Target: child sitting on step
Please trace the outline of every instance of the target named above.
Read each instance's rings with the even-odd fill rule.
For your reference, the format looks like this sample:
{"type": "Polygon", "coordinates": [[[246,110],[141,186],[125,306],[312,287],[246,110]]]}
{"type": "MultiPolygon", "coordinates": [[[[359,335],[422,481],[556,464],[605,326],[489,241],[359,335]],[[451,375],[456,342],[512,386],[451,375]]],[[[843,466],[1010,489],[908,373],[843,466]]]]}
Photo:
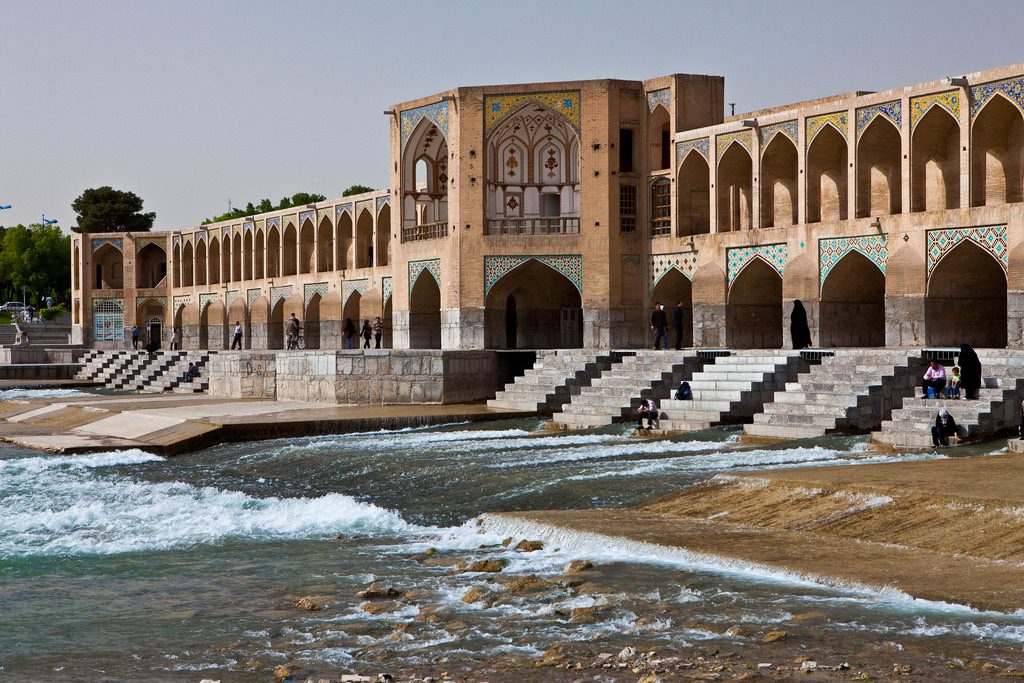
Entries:
{"type": "Polygon", "coordinates": [[[961,376],[961,372],[959,366],[955,366],[952,368],[950,382],[946,389],[946,398],[958,399],[960,398],[961,376]]]}

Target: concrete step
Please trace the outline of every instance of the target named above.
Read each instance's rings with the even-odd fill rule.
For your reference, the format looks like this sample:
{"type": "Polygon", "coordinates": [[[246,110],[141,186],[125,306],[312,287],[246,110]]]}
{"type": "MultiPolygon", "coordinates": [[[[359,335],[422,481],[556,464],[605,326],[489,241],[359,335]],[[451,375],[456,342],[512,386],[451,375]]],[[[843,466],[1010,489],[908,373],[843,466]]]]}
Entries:
{"type": "Polygon", "coordinates": [[[783,440],[813,438],[821,437],[821,429],[817,426],[785,425],[754,422],[750,424],[744,425],[744,433],[749,436],[777,440],[783,440]]]}

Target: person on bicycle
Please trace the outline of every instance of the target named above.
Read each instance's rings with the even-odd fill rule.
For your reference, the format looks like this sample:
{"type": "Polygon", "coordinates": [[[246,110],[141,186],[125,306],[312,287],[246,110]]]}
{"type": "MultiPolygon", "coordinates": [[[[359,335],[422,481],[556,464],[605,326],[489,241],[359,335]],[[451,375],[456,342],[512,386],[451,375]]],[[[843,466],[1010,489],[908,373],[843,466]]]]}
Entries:
{"type": "Polygon", "coordinates": [[[286,324],[287,342],[287,349],[290,350],[297,348],[297,341],[302,327],[300,322],[294,313],[292,313],[286,324]]]}

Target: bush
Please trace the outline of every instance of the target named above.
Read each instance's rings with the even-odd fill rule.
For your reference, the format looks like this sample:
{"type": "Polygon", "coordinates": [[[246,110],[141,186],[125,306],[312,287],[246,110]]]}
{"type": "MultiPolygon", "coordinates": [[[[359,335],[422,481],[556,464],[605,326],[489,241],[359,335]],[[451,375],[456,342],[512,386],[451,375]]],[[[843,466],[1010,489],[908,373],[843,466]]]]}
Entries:
{"type": "Polygon", "coordinates": [[[49,321],[69,313],[67,307],[62,303],[53,307],[40,310],[40,317],[44,320],[49,321]]]}

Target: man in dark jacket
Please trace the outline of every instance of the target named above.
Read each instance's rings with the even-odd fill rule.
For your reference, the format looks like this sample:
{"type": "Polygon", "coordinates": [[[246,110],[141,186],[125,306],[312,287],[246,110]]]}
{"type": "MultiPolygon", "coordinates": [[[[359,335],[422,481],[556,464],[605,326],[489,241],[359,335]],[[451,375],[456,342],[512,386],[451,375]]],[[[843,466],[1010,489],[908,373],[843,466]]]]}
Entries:
{"type": "Polygon", "coordinates": [[[683,337],[684,314],[683,309],[683,302],[679,301],[673,312],[672,323],[675,333],[675,350],[681,350],[683,337]]]}
{"type": "Polygon", "coordinates": [[[667,350],[668,345],[667,336],[668,321],[664,308],[660,302],[656,302],[650,321],[651,329],[655,331],[654,350],[661,348],[667,350]]]}

